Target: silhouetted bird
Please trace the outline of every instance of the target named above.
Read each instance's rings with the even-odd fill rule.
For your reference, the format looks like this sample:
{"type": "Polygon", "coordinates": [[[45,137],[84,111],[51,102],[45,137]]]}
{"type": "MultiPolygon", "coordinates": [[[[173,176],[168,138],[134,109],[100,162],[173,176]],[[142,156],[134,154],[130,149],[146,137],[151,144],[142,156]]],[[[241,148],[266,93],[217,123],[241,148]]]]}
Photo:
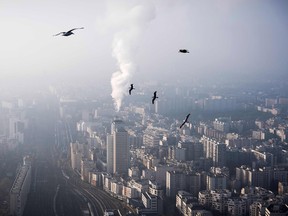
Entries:
{"type": "Polygon", "coordinates": [[[152,99],[152,104],[154,104],[155,99],[158,98],[156,94],[157,94],[157,91],[155,91],[153,96],[152,99]]]}
{"type": "Polygon", "coordinates": [[[131,95],[131,91],[134,89],[135,89],[132,83],[129,90],[129,95],[131,95]]]}
{"type": "Polygon", "coordinates": [[[180,129],[186,124],[184,123],[188,123],[188,119],[190,115],[190,112],[186,117],[183,123],[180,125],[180,129]]]}
{"type": "Polygon", "coordinates": [[[182,53],[188,53],[190,52],[186,49],[180,49],[179,52],[182,53]]]}
{"type": "Polygon", "coordinates": [[[63,35],[61,36],[69,36],[73,34],[74,34],[73,31],[79,29],[84,29],[84,27],[80,27],[82,28],[75,28],[70,30],[66,32],[61,32],[53,36],[63,35]]]}

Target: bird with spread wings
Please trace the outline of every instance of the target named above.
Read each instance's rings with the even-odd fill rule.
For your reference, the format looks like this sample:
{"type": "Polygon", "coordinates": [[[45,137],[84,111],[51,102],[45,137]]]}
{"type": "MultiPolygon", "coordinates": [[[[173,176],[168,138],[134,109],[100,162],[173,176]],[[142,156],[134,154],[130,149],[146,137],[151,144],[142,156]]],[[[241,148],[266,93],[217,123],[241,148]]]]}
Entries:
{"type": "Polygon", "coordinates": [[[186,117],[182,124],[180,126],[180,130],[187,122],[188,124],[188,119],[190,115],[190,112],[186,117]]]}
{"type": "Polygon", "coordinates": [[[66,32],[61,32],[57,34],[53,35],[56,36],[60,35],[65,36],[69,36],[73,34],[74,34],[73,31],[79,29],[84,29],[84,27],[80,27],[82,28],[74,28],[66,32]]]}
{"type": "Polygon", "coordinates": [[[152,104],[154,104],[155,99],[158,98],[157,95],[157,91],[155,91],[153,96],[152,99],[152,104]]]}
{"type": "Polygon", "coordinates": [[[129,95],[131,95],[132,90],[135,89],[133,84],[131,84],[129,90],[129,95]]]}

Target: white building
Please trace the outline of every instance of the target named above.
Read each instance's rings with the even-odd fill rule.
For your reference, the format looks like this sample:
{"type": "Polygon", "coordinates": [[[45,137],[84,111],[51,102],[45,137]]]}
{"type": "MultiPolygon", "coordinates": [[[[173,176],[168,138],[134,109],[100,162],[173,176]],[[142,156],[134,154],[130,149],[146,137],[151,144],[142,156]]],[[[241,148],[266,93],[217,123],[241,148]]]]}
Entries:
{"type": "Polygon", "coordinates": [[[76,170],[81,171],[81,163],[82,157],[86,157],[88,154],[88,148],[87,144],[84,144],[77,142],[73,143],[70,143],[71,157],[71,167],[76,170]]]}
{"type": "Polygon", "coordinates": [[[195,200],[196,197],[192,196],[193,195],[185,191],[180,190],[176,195],[176,208],[184,215],[188,215],[187,212],[188,212],[187,207],[188,207],[187,205],[189,200],[195,200]]]}
{"type": "Polygon", "coordinates": [[[141,213],[144,214],[152,213],[160,215],[163,213],[163,200],[161,198],[154,195],[152,195],[147,192],[146,192],[142,194],[142,202],[145,208],[146,209],[141,209],[141,213]]]}
{"type": "Polygon", "coordinates": [[[182,173],[184,172],[176,171],[167,171],[166,174],[166,196],[174,198],[179,190],[184,190],[186,187],[186,176],[182,173]]]}
{"type": "Polygon", "coordinates": [[[128,199],[131,198],[139,198],[141,197],[141,193],[139,193],[139,191],[137,189],[130,186],[124,186],[123,184],[122,193],[123,197],[128,198],[128,199]]]}
{"type": "Polygon", "coordinates": [[[209,173],[206,178],[207,184],[206,183],[207,187],[207,190],[224,189],[228,188],[227,187],[227,177],[225,175],[219,174],[213,174],[209,173]]]}
{"type": "Polygon", "coordinates": [[[90,161],[86,159],[82,159],[81,162],[81,180],[88,182],[89,182],[89,172],[96,168],[96,166],[94,162],[92,161],[90,161]]]}
{"type": "Polygon", "coordinates": [[[238,199],[234,199],[230,198],[227,201],[228,211],[229,215],[234,216],[245,216],[247,213],[246,201],[242,199],[236,198],[238,199]]]}
{"type": "Polygon", "coordinates": [[[89,183],[94,186],[102,187],[103,185],[102,178],[101,174],[103,173],[96,171],[91,171],[93,172],[89,172],[89,183]]]}

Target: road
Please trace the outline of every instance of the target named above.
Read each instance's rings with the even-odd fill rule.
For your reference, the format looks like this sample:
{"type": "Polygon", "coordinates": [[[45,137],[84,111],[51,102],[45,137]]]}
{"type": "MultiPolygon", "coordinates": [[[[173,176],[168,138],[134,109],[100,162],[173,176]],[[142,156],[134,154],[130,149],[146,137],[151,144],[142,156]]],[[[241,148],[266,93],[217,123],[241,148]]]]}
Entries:
{"type": "Polygon", "coordinates": [[[39,105],[34,107],[30,114],[30,124],[28,130],[28,135],[25,148],[27,152],[33,152],[32,175],[32,183],[23,216],[38,216],[69,215],[74,216],[84,215],[83,211],[85,204],[82,197],[81,197],[70,188],[65,186],[66,182],[58,166],[57,160],[52,153],[55,143],[55,125],[57,121],[57,108],[51,110],[51,103],[48,107],[49,100],[45,100],[39,105]]]}
{"type": "Polygon", "coordinates": [[[80,177],[75,174],[69,167],[69,144],[72,138],[69,123],[62,121],[58,118],[58,109],[55,104],[44,105],[50,101],[46,100],[42,106],[35,107],[30,114],[30,123],[27,140],[26,144],[27,152],[33,152],[32,177],[32,181],[30,193],[27,200],[26,206],[23,216],[74,216],[103,215],[105,209],[120,209],[124,216],[125,212],[122,202],[112,197],[101,189],[93,187],[87,183],[81,181],[80,177]]]}

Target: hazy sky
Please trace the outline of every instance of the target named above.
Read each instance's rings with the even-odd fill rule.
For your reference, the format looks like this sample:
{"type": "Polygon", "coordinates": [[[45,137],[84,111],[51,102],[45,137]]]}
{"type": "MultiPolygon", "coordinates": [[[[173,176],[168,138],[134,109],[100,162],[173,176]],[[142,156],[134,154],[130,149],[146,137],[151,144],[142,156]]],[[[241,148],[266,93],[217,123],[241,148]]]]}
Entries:
{"type": "Polygon", "coordinates": [[[275,75],[288,73],[288,0],[154,0],[64,0],[0,0],[0,24],[1,28],[0,43],[0,75],[1,83],[11,80],[25,80],[70,82],[82,80],[87,80],[98,85],[109,85],[113,73],[123,70],[129,70],[127,76],[128,81],[119,85],[126,85],[130,82],[173,80],[196,80],[200,77],[209,78],[216,76],[226,77],[258,75],[270,73],[275,75]],[[74,35],[67,37],[53,35],[62,31],[66,31],[76,27],[84,27],[84,30],[76,30],[74,35]],[[177,53],[180,48],[188,49],[191,53],[187,54],[177,53]]]}

